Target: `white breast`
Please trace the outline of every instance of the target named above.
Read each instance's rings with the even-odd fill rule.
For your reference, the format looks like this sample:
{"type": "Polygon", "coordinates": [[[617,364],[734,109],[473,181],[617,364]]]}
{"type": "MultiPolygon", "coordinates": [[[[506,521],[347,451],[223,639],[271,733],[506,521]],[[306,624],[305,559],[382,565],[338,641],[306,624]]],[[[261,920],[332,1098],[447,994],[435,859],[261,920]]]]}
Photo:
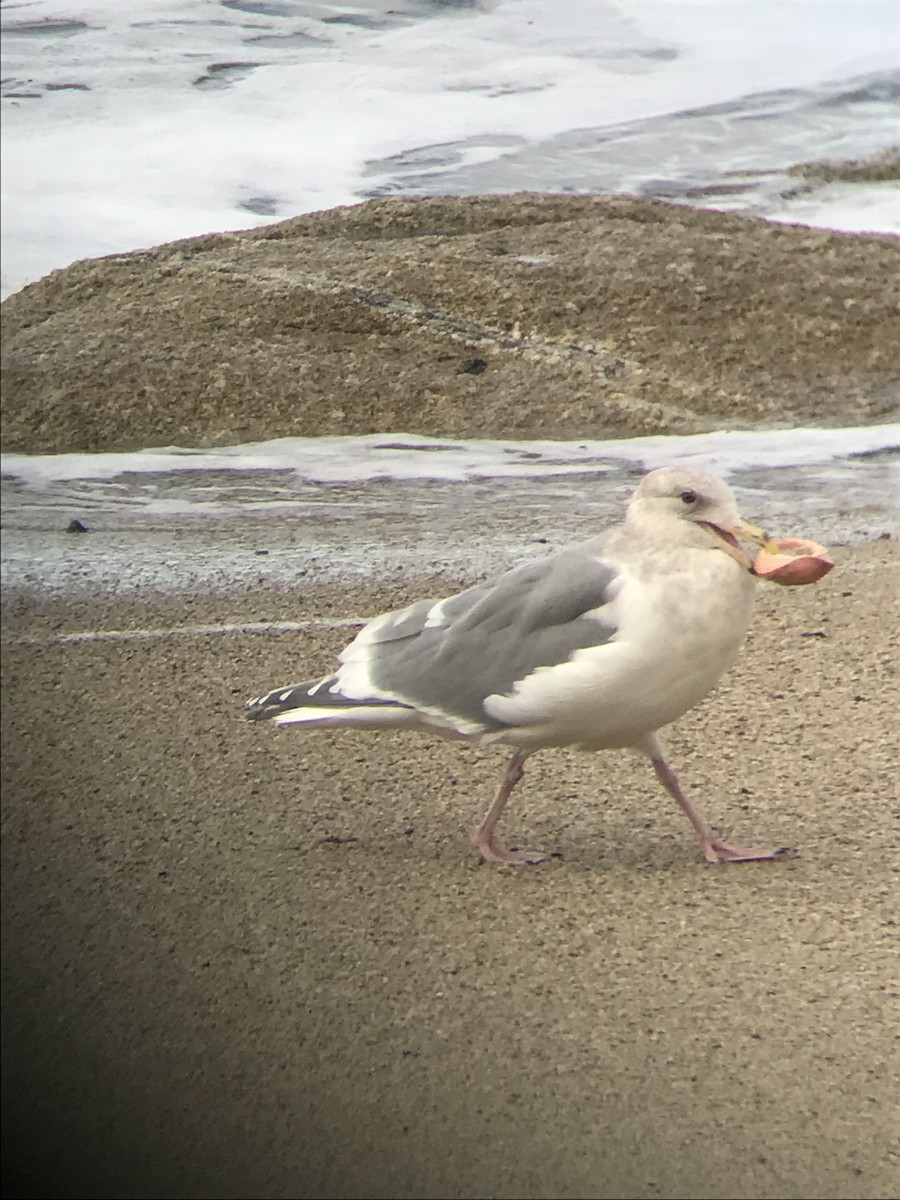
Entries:
{"type": "Polygon", "coordinates": [[[677,554],[654,557],[653,568],[636,575],[623,568],[624,584],[608,610],[617,627],[617,635],[607,644],[577,651],[570,662],[538,669],[516,685],[511,695],[488,697],[484,707],[490,715],[513,727],[495,736],[496,740],[522,746],[575,745],[594,750],[627,746],[674,720],[701,701],[734,661],[751,620],[756,583],[752,577],[728,556],[716,550],[679,550],[677,554]]]}

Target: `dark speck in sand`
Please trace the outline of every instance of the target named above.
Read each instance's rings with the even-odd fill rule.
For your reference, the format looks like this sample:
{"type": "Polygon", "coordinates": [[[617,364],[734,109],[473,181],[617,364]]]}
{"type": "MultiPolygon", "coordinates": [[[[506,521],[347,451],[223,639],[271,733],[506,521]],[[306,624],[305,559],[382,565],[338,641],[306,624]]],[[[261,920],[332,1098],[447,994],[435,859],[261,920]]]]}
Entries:
{"type": "Polygon", "coordinates": [[[487,368],[487,362],[481,358],[472,358],[464,362],[459,369],[460,374],[468,374],[477,375],[483,373],[487,368]]]}

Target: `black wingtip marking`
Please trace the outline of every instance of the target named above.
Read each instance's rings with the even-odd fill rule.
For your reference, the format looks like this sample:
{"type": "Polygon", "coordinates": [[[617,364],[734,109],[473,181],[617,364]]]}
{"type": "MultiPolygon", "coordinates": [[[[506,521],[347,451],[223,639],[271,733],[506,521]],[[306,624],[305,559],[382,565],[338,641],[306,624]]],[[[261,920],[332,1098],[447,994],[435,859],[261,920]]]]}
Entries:
{"type": "Polygon", "coordinates": [[[410,707],[393,700],[373,697],[363,699],[346,697],[334,688],[338,677],[333,676],[323,679],[280,687],[246,702],[244,706],[246,720],[266,720],[286,712],[302,708],[314,708],[338,710],[353,707],[410,707]]]}

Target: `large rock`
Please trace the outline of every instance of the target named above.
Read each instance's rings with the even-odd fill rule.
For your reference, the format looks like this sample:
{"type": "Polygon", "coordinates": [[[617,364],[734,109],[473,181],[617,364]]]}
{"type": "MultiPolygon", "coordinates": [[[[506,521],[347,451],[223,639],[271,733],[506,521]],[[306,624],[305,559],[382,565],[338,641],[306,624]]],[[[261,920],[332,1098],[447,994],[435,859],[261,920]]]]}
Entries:
{"type": "Polygon", "coordinates": [[[30,452],[91,451],[174,444],[206,446],[282,436],[407,431],[440,436],[592,437],[699,431],[764,423],[858,423],[888,416],[900,393],[900,329],[897,310],[900,246],[892,236],[837,234],[638,199],[523,194],[493,197],[378,200],[244,232],[205,236],[134,253],[73,264],[7,299],[4,308],[3,448],[30,452]]]}

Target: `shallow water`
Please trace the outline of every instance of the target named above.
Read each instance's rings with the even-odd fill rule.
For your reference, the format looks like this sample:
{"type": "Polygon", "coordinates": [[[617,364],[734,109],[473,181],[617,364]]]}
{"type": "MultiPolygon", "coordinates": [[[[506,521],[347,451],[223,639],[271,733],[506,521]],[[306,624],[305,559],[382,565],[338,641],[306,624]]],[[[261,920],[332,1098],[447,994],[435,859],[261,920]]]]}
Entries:
{"type": "Polygon", "coordinates": [[[779,536],[799,535],[830,544],[900,533],[900,426],[874,426],[863,429],[775,431],[602,442],[452,442],[398,435],[364,438],[290,439],[211,452],[157,451],[129,455],[3,456],[2,584],[6,592],[72,594],[98,587],[114,592],[195,588],[216,590],[392,573],[476,577],[592,535],[617,518],[643,470],[664,464],[701,464],[728,478],[745,516],[779,536]],[[81,521],[87,533],[66,533],[71,520],[81,521]]]}

